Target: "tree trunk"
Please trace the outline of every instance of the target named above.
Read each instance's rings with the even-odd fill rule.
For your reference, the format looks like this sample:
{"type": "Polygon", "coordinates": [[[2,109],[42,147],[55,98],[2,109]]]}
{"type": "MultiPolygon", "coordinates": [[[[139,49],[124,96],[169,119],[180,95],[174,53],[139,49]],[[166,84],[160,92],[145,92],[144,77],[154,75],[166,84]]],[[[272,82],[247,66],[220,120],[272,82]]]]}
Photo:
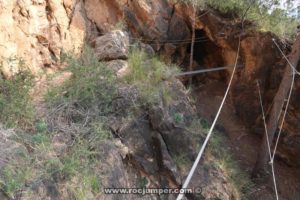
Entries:
{"type": "MultiPolygon", "coordinates": [[[[288,63],[285,68],[284,74],[279,87],[276,94],[274,98],[274,102],[272,106],[270,111],[270,115],[268,119],[267,126],[268,135],[270,143],[270,146],[272,146],[272,142],[276,131],[278,126],[279,116],[283,107],[285,100],[287,97],[291,84],[293,80],[292,77],[293,70],[288,63]]],[[[260,175],[264,175],[268,172],[269,155],[266,134],[264,135],[261,146],[256,162],[253,172],[254,177],[258,177],[260,175]]],[[[297,67],[300,57],[300,33],[293,45],[292,50],[288,57],[291,63],[295,67],[297,67]]]]}

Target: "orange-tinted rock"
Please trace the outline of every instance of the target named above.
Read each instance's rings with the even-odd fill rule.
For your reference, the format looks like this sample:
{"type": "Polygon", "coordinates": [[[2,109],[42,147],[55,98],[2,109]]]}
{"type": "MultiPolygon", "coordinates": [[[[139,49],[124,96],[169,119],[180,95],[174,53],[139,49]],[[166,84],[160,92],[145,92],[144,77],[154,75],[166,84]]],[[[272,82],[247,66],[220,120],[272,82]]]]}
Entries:
{"type": "Polygon", "coordinates": [[[128,0],[86,0],[84,4],[88,19],[95,23],[100,31],[105,32],[112,30],[112,29],[117,23],[122,22],[123,14],[123,8],[127,1],[128,0]]]}
{"type": "Polygon", "coordinates": [[[25,62],[25,64],[35,75],[44,67],[49,67],[57,65],[62,48],[66,51],[73,51],[78,52],[82,45],[87,31],[86,25],[87,25],[82,8],[82,2],[78,2],[72,15],[70,11],[73,7],[73,1],[51,0],[47,1],[39,0],[32,1],[28,0],[18,1],[14,0],[10,1],[0,0],[0,7],[0,62],[2,66],[1,72],[8,77],[17,72],[19,67],[17,64],[9,62],[9,58],[14,57],[22,58],[25,62]]]}

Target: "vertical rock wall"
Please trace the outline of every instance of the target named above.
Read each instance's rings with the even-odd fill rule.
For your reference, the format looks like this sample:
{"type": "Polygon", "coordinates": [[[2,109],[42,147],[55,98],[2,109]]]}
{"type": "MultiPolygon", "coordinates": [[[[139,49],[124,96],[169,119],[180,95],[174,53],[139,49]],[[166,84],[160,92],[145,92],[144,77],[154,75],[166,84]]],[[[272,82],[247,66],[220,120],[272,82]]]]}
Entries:
{"type": "MultiPolygon", "coordinates": [[[[169,39],[176,40],[183,40],[188,39],[190,35],[190,31],[187,25],[181,17],[177,15],[166,0],[137,1],[117,0],[16,0],[9,1],[4,0],[0,0],[0,72],[7,77],[11,76],[19,70],[19,63],[11,58],[23,59],[26,65],[34,74],[38,74],[42,69],[55,67],[59,66],[59,59],[62,51],[71,51],[75,53],[79,53],[86,39],[92,40],[96,37],[115,28],[118,25],[128,25],[132,33],[136,38],[142,36],[157,50],[161,50],[170,56],[175,54],[178,49],[183,46],[185,51],[187,44],[181,45],[166,44],[169,39]]],[[[181,57],[183,57],[183,51],[181,51],[181,57]]]]}
{"type": "Polygon", "coordinates": [[[11,0],[13,1],[0,0],[0,56],[1,72],[8,77],[18,71],[18,62],[13,62],[10,58],[24,59],[26,65],[33,73],[37,74],[41,68],[55,66],[60,56],[62,49],[67,51],[74,50],[74,52],[79,52],[87,33],[87,24],[84,10],[83,10],[81,1],[63,0],[11,0]]]}

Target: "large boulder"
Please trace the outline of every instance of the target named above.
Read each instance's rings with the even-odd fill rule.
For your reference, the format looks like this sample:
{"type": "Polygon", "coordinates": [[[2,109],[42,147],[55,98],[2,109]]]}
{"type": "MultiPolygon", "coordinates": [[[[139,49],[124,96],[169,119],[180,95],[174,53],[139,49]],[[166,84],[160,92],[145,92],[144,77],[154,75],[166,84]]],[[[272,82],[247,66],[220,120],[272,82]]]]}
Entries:
{"type": "Polygon", "coordinates": [[[129,38],[128,33],[118,30],[117,31],[113,31],[106,34],[95,39],[94,43],[93,41],[93,46],[95,47],[95,51],[96,55],[99,59],[100,60],[109,60],[126,59],[128,58],[129,48],[129,38]]]}

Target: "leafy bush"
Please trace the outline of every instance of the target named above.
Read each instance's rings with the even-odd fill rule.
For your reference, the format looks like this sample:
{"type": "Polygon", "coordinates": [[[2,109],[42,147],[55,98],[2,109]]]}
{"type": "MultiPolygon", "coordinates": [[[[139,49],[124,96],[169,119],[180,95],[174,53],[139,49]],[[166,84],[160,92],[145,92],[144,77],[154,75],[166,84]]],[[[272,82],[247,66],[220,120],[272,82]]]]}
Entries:
{"type": "MultiPolygon", "coordinates": [[[[218,10],[223,13],[228,14],[232,16],[243,18],[254,22],[257,27],[260,31],[269,31],[274,33],[281,37],[286,38],[292,38],[296,33],[296,28],[300,21],[299,16],[295,16],[295,10],[289,7],[293,7],[288,5],[286,9],[279,7],[279,1],[275,0],[269,0],[265,1],[257,0],[222,0],[224,1],[216,0],[178,0],[181,2],[187,3],[191,3],[195,4],[198,8],[204,9],[208,7],[218,10]]],[[[293,0],[286,2],[289,4],[293,4],[293,0]]],[[[179,2],[174,0],[170,0],[174,2],[179,2]]]]}
{"type": "Polygon", "coordinates": [[[173,117],[173,122],[174,120],[175,124],[180,124],[184,122],[184,118],[182,113],[175,113],[173,117]]]}
{"type": "MultiPolygon", "coordinates": [[[[26,158],[22,159],[17,159],[7,164],[7,169],[0,183],[0,190],[2,190],[10,197],[15,197],[18,191],[31,188],[41,181],[52,177],[54,174],[64,179],[66,184],[75,195],[84,198],[86,193],[99,193],[101,184],[101,176],[99,167],[100,157],[103,153],[102,149],[105,143],[112,139],[111,133],[104,125],[105,119],[112,111],[112,101],[117,96],[116,83],[116,77],[104,63],[100,63],[90,48],[86,47],[82,55],[78,59],[71,55],[64,55],[63,60],[68,66],[67,70],[72,71],[72,78],[60,86],[50,89],[46,97],[49,109],[49,114],[46,119],[35,122],[35,134],[31,134],[20,132],[14,136],[16,141],[21,142],[30,148],[31,152],[26,152],[26,158]],[[73,144],[68,144],[66,149],[58,154],[53,143],[53,134],[50,130],[54,132],[59,125],[64,123],[67,121],[63,128],[70,129],[73,141],[69,141],[73,144]],[[78,136],[72,128],[75,123],[78,130],[78,136]]],[[[28,94],[31,83],[25,74],[21,74],[10,80],[1,79],[1,93],[0,98],[2,106],[14,102],[10,109],[19,109],[15,116],[23,118],[24,106],[28,103],[30,99],[28,94]]],[[[1,121],[12,110],[0,110],[1,121]]]]}
{"type": "Polygon", "coordinates": [[[34,117],[34,109],[32,104],[32,100],[29,93],[33,85],[33,77],[30,73],[26,71],[22,71],[13,77],[9,79],[4,79],[4,77],[0,75],[0,120],[5,126],[10,127],[21,127],[25,129],[28,127],[33,125],[34,117]]]}
{"type": "Polygon", "coordinates": [[[219,158],[216,164],[217,167],[222,170],[222,171],[231,181],[235,187],[236,191],[237,194],[243,199],[245,199],[252,188],[253,188],[254,184],[251,180],[248,174],[244,172],[239,168],[239,164],[238,163],[227,151],[223,152],[219,152],[219,158]]]}
{"type": "Polygon", "coordinates": [[[253,184],[248,174],[242,171],[240,167],[239,168],[239,164],[228,150],[224,150],[224,148],[222,148],[222,143],[227,140],[226,139],[223,135],[220,134],[220,132],[216,132],[212,137],[209,145],[208,146],[210,153],[211,154],[216,157],[216,160],[215,165],[227,176],[234,186],[236,190],[237,195],[241,197],[243,199],[249,192],[253,186],[253,184]]]}
{"type": "Polygon", "coordinates": [[[134,48],[131,52],[128,60],[129,72],[125,75],[124,80],[125,78],[126,83],[130,84],[136,87],[140,93],[141,98],[144,103],[149,103],[151,104],[157,102],[162,97],[163,99],[165,95],[169,95],[172,91],[168,91],[168,87],[163,83],[174,77],[175,73],[180,72],[176,66],[169,67],[167,66],[157,58],[153,57],[149,58],[146,53],[140,50],[134,48]]]}
{"type": "MultiPolygon", "coordinates": [[[[76,197],[82,196],[82,197],[86,196],[86,193],[91,193],[98,194],[100,191],[102,174],[101,176],[100,172],[97,168],[102,159],[96,159],[95,160],[96,156],[101,156],[103,152],[99,152],[92,147],[88,140],[82,139],[79,141],[77,141],[68,154],[65,155],[61,162],[63,166],[61,173],[68,179],[66,180],[71,180],[74,178],[78,181],[74,184],[72,181],[68,181],[67,184],[74,193],[76,197]]],[[[101,146],[101,141],[97,144],[101,146]]]]}
{"type": "Polygon", "coordinates": [[[284,10],[280,9],[277,8],[272,11],[265,19],[260,21],[258,18],[257,20],[260,25],[262,31],[270,31],[277,34],[279,36],[283,38],[290,38],[294,37],[296,33],[296,29],[299,24],[299,19],[292,17],[288,16],[284,10]]]}
{"type": "MultiPolygon", "coordinates": [[[[69,147],[68,152],[60,158],[61,166],[58,171],[69,180],[75,179],[75,184],[70,181],[65,183],[78,199],[84,199],[87,193],[99,193],[101,183],[100,179],[101,177],[96,168],[99,163],[99,157],[102,153],[102,146],[109,140],[113,139],[110,131],[104,125],[107,119],[113,112],[113,101],[117,96],[117,78],[105,63],[99,62],[92,49],[86,46],[81,56],[78,59],[71,55],[65,54],[62,59],[68,66],[66,69],[72,72],[72,78],[60,86],[49,90],[46,99],[50,109],[55,111],[54,116],[60,115],[71,124],[77,124],[80,129],[78,133],[72,132],[71,134],[75,136],[71,147],[69,147]]],[[[53,125],[54,127],[61,123],[59,118],[53,125]]]]}
{"type": "Polygon", "coordinates": [[[15,192],[21,190],[24,185],[25,183],[26,185],[26,181],[29,177],[29,171],[20,169],[15,169],[11,166],[12,167],[6,167],[4,170],[3,178],[5,182],[0,188],[7,196],[13,199],[15,198],[15,192]]]}
{"type": "Polygon", "coordinates": [[[117,96],[117,82],[116,77],[111,70],[105,63],[99,62],[92,49],[88,47],[85,47],[83,53],[79,58],[75,58],[74,56],[65,54],[62,60],[69,66],[65,69],[71,71],[72,77],[60,86],[50,89],[45,98],[51,113],[47,120],[52,124],[48,125],[55,130],[65,130],[66,126],[68,126],[69,133],[73,135],[76,134],[84,134],[92,128],[91,125],[94,121],[104,122],[113,112],[113,101],[117,96]]]}
{"type": "Polygon", "coordinates": [[[299,23],[299,19],[288,14],[292,10],[285,10],[281,8],[277,7],[279,2],[273,1],[267,1],[263,2],[256,0],[242,0],[244,1],[236,0],[227,0],[222,2],[215,0],[208,0],[206,5],[214,8],[219,10],[224,13],[232,13],[251,21],[254,22],[261,31],[270,31],[276,34],[281,37],[286,38],[290,38],[297,33],[295,31],[299,23]]]}
{"type": "Polygon", "coordinates": [[[51,135],[45,131],[43,121],[36,124],[42,127],[40,131],[34,135],[25,133],[18,133],[15,139],[24,143],[28,146],[32,148],[32,153],[24,152],[24,155],[18,159],[8,163],[4,170],[0,180],[0,189],[9,197],[14,198],[17,192],[26,189],[34,188],[35,184],[52,177],[55,174],[61,177],[66,181],[65,184],[67,184],[72,191],[76,191],[80,190],[83,194],[90,192],[96,194],[100,193],[101,180],[102,176],[99,169],[97,169],[103,155],[102,146],[106,141],[111,139],[112,137],[109,131],[99,123],[94,122],[92,126],[90,134],[86,137],[79,137],[74,140],[73,145],[68,148],[68,151],[60,156],[57,156],[54,149],[55,148],[51,142],[51,135]],[[80,182],[73,183],[74,178],[80,182]]]}
{"type": "Polygon", "coordinates": [[[69,70],[73,73],[71,79],[66,82],[61,86],[50,90],[47,95],[46,99],[52,107],[63,104],[70,106],[71,104],[77,108],[96,111],[103,114],[110,111],[111,107],[110,106],[113,99],[117,94],[116,85],[116,78],[111,70],[103,63],[99,62],[92,49],[86,46],[79,60],[71,55],[64,55],[63,60],[67,63],[68,67],[67,70],[69,70]]]}

